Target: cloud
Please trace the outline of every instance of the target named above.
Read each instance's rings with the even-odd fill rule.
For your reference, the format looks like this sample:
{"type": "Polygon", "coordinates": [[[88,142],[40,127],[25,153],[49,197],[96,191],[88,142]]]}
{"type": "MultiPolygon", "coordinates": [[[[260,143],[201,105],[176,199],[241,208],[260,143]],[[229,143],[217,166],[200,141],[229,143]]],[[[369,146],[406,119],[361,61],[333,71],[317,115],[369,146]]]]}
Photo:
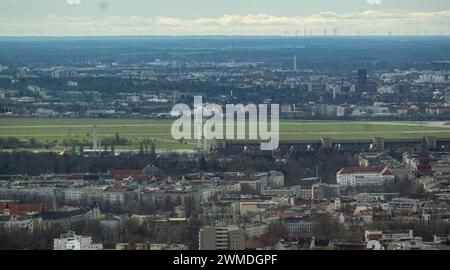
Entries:
{"type": "Polygon", "coordinates": [[[427,32],[437,34],[441,33],[450,34],[450,11],[424,12],[411,12],[395,10],[368,10],[361,12],[347,13],[323,12],[307,16],[277,16],[266,14],[226,15],[218,17],[187,18],[169,17],[117,16],[100,17],[96,18],[88,17],[72,17],[50,16],[39,19],[14,21],[0,18],[0,35],[35,35],[39,33],[46,35],[130,35],[142,34],[149,35],[206,35],[210,34],[239,35],[279,35],[288,30],[291,34],[296,31],[306,29],[313,29],[313,33],[318,34],[323,33],[323,29],[338,29],[340,34],[351,34],[364,31],[368,33],[386,34],[390,31],[405,33],[427,32]]]}
{"type": "Polygon", "coordinates": [[[323,12],[308,16],[276,16],[265,14],[229,15],[224,15],[220,17],[208,18],[183,19],[170,17],[160,17],[156,19],[156,23],[160,28],[168,27],[185,31],[210,32],[221,33],[234,33],[239,32],[244,33],[281,34],[284,30],[292,31],[296,31],[304,29],[315,29],[317,33],[323,33],[323,29],[339,29],[341,33],[353,34],[356,31],[369,31],[382,33],[386,33],[390,30],[415,32],[414,31],[422,28],[437,33],[449,30],[450,20],[450,11],[430,12],[416,12],[394,11],[368,10],[363,12],[339,14],[334,12],[323,12]]]}
{"type": "Polygon", "coordinates": [[[66,0],[67,4],[70,5],[79,5],[81,4],[81,0],[66,0]]]}
{"type": "Polygon", "coordinates": [[[367,0],[367,4],[372,5],[380,5],[381,4],[381,0],[367,0]]]}

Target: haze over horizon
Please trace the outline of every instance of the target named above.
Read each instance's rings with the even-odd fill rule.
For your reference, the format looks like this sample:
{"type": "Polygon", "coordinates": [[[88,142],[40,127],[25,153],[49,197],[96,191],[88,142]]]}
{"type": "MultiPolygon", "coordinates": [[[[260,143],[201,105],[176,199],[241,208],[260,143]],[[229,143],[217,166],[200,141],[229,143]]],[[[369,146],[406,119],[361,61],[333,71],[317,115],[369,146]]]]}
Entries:
{"type": "Polygon", "coordinates": [[[324,0],[309,1],[305,0],[231,0],[227,1],[195,0],[107,0],[0,0],[0,36],[92,36],[153,35],[267,35],[309,36],[338,35],[450,35],[450,10],[447,0],[338,0],[334,1],[324,0]]]}

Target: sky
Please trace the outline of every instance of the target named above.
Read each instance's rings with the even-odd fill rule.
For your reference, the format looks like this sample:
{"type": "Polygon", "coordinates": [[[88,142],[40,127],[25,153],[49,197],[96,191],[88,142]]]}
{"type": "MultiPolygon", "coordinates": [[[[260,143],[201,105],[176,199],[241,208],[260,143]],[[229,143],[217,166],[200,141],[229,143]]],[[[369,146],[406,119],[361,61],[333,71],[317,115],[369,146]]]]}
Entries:
{"type": "Polygon", "coordinates": [[[450,0],[445,0],[0,0],[0,36],[79,36],[102,35],[290,35],[334,35],[450,35],[450,0]]]}

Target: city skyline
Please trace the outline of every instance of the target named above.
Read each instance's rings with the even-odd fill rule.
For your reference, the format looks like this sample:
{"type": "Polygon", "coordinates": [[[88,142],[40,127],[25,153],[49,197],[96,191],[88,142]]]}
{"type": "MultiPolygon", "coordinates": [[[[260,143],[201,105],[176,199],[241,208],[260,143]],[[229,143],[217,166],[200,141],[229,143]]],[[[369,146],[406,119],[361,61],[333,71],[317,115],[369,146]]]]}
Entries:
{"type": "Polygon", "coordinates": [[[125,2],[121,1],[45,0],[38,1],[16,0],[5,0],[0,3],[0,36],[103,36],[138,35],[284,35],[292,36],[355,35],[450,35],[450,11],[443,0],[423,1],[363,0],[339,1],[298,1],[284,0],[282,4],[271,0],[257,2],[253,0],[212,3],[203,0],[191,1],[172,0],[168,1],[148,1],[134,0],[125,2]]]}

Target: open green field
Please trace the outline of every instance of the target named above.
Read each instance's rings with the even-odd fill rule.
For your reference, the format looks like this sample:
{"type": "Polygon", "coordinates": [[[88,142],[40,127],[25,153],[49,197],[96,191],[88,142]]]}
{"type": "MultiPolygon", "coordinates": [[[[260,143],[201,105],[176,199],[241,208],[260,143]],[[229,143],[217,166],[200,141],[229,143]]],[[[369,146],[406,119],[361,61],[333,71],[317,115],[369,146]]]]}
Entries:
{"type": "MultiPolygon", "coordinates": [[[[93,126],[97,125],[97,135],[99,139],[106,138],[113,138],[117,132],[120,137],[128,139],[129,144],[117,147],[117,149],[138,149],[140,142],[146,139],[155,141],[157,149],[193,149],[196,145],[195,141],[189,140],[184,143],[177,142],[171,136],[170,130],[173,120],[137,120],[115,119],[65,119],[31,118],[0,118],[0,137],[17,137],[21,139],[29,139],[34,138],[39,142],[55,142],[60,145],[65,140],[73,140],[91,142],[93,126]]],[[[450,126],[442,122],[365,122],[343,121],[280,121],[280,132],[281,140],[312,139],[319,139],[325,137],[336,139],[365,139],[380,136],[387,138],[418,138],[423,136],[450,137],[450,126]]]]}

